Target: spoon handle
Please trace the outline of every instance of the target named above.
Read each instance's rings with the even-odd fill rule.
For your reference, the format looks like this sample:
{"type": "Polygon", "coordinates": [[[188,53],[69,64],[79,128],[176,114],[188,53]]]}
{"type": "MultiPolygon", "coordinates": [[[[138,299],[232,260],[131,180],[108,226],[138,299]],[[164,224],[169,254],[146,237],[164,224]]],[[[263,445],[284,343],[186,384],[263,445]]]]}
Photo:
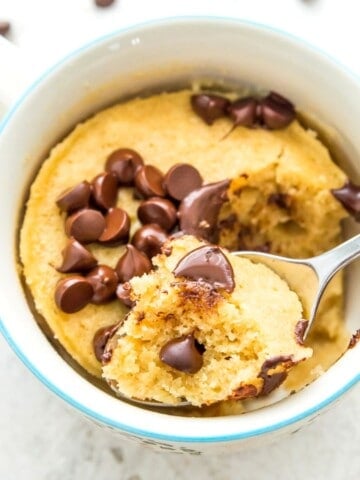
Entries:
{"type": "Polygon", "coordinates": [[[316,257],[308,259],[307,263],[313,267],[317,274],[319,279],[320,289],[325,288],[328,283],[335,274],[354,260],[360,256],[360,233],[350,239],[329,251],[326,252],[316,257]]]}

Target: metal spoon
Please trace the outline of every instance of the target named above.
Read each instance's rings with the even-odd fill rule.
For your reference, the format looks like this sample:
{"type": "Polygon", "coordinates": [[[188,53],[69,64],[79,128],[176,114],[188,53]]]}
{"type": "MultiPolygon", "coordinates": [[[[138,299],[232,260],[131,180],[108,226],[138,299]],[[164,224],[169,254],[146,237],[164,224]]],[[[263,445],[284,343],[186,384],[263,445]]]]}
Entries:
{"type": "MultiPolygon", "coordinates": [[[[285,257],[253,251],[244,251],[232,252],[232,255],[246,258],[258,263],[264,264],[270,268],[286,281],[291,289],[296,292],[302,302],[304,313],[304,319],[308,320],[308,324],[303,338],[305,339],[314,321],[319,304],[323,294],[329,282],[337,272],[360,256],[360,234],[330,250],[318,256],[306,259],[293,259],[285,257]]],[[[129,398],[118,392],[119,396],[131,402],[147,407],[175,408],[192,406],[189,402],[183,401],[175,405],[153,401],[143,401],[133,398],[129,398]]],[[[271,394],[268,399],[267,405],[274,403],[287,396],[287,392],[281,392],[280,396],[271,394]]],[[[264,400],[261,405],[264,406],[264,400]]]]}
{"type": "Polygon", "coordinates": [[[255,262],[264,264],[270,268],[286,281],[291,289],[296,292],[302,302],[304,313],[304,319],[308,320],[308,324],[303,337],[305,339],[309,332],[314,321],[321,298],[328,284],[335,274],[354,260],[360,256],[360,234],[359,234],[334,248],[320,255],[306,259],[293,259],[275,255],[252,251],[243,251],[233,252],[232,254],[250,259],[255,262]]]}

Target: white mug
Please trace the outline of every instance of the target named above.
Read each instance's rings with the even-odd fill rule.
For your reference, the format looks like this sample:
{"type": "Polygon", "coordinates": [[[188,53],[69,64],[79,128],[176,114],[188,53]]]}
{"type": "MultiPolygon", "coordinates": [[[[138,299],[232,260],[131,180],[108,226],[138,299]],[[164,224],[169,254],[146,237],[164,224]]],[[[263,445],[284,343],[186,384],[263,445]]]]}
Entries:
{"type": "MultiPolygon", "coordinates": [[[[50,345],[34,319],[26,300],[17,269],[17,234],[22,205],[31,179],[50,148],[76,123],[105,106],[137,93],[173,88],[204,77],[230,84],[249,84],[275,90],[294,100],[303,111],[312,113],[333,130],[335,142],[348,159],[347,170],[352,176],[360,173],[360,162],[357,157],[360,151],[360,80],[328,57],[302,41],[263,26],[232,19],[194,17],[162,20],[124,29],[99,39],[74,52],[43,74],[18,97],[0,126],[1,183],[0,187],[1,251],[0,285],[0,330],[25,365],[52,391],[87,417],[121,435],[129,437],[162,450],[196,454],[229,452],[275,438],[279,433],[294,432],[332,404],[360,380],[360,346],[350,349],[328,371],[306,388],[276,404],[238,416],[211,418],[185,418],[147,410],[124,402],[104,392],[78,374],[50,345]]],[[[13,102],[24,79],[20,68],[14,69],[14,57],[5,41],[0,41],[2,76],[0,90],[0,103],[7,105],[13,102]]],[[[353,264],[348,278],[346,320],[349,331],[356,331],[360,308],[360,295],[355,291],[360,282],[360,269],[353,264]]]]}

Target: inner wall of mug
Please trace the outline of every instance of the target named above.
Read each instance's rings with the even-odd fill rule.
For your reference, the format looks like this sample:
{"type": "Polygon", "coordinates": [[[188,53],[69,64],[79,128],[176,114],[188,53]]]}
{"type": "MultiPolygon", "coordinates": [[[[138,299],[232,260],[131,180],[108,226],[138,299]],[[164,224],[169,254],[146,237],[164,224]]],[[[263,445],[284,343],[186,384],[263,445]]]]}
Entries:
{"type": "MultiPolygon", "coordinates": [[[[28,330],[34,336],[34,322],[31,316],[25,299],[19,301],[19,292],[22,291],[14,265],[16,254],[15,235],[24,194],[40,163],[47,155],[50,149],[77,123],[105,106],[140,93],[176,88],[200,79],[211,79],[219,83],[238,86],[251,85],[277,91],[295,101],[296,105],[328,125],[334,142],[346,159],[347,171],[353,175],[360,172],[354,152],[360,152],[360,138],[356,127],[360,121],[360,103],[352,100],[360,97],[360,89],[355,80],[321,55],[291,39],[258,27],[229,20],[186,20],[180,21],[167,21],[122,32],[96,42],[73,55],[45,75],[25,96],[5,126],[0,144],[1,151],[6,153],[6,181],[1,190],[0,210],[4,230],[2,234],[6,249],[3,267],[9,285],[19,284],[19,289],[8,288],[6,294],[6,308],[12,308],[12,317],[17,315],[24,336],[28,330]]],[[[351,268],[351,298],[347,306],[347,322],[350,330],[355,329],[360,303],[360,298],[353,290],[360,281],[360,269],[351,268]]],[[[40,346],[46,356],[45,346],[40,346]]]]}

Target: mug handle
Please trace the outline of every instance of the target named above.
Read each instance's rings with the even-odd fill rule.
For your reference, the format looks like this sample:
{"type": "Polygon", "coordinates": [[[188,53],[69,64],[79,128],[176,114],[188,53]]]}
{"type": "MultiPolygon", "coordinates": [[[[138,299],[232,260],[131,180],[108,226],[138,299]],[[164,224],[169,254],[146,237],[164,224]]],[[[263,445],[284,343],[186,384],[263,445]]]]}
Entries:
{"type": "Polygon", "coordinates": [[[0,69],[1,73],[0,86],[0,119],[3,115],[16,100],[24,89],[34,78],[36,72],[32,72],[29,61],[24,56],[20,49],[0,35],[0,69]]]}

